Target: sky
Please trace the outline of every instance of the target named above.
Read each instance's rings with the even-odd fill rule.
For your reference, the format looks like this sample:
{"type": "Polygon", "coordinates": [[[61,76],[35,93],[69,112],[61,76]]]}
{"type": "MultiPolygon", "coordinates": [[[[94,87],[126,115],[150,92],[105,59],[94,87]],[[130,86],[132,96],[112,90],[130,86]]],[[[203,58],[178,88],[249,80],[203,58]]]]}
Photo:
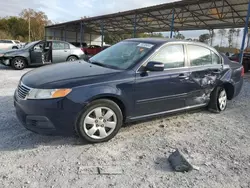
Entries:
{"type": "MultiPolygon", "coordinates": [[[[63,22],[75,20],[79,19],[85,16],[96,16],[100,15],[113,13],[139,8],[165,3],[176,1],[177,0],[0,0],[0,17],[11,16],[18,16],[22,9],[31,8],[36,10],[45,12],[49,19],[55,22],[63,22]]],[[[180,32],[187,38],[198,38],[200,34],[208,33],[207,29],[200,31],[186,31],[180,32]]],[[[220,44],[220,37],[216,36],[214,39],[214,45],[220,44]]],[[[227,45],[227,40],[225,39],[223,44],[227,45]]],[[[242,36],[242,31],[239,39],[241,40],[242,36]]],[[[169,35],[169,33],[164,33],[164,35],[169,35]]]]}

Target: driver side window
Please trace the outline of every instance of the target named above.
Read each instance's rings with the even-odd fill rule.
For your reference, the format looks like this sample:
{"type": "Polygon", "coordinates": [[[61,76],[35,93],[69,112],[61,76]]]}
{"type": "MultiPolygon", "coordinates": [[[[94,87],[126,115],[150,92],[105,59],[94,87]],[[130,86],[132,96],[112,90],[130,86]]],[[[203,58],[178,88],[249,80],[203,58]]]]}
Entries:
{"type": "Polygon", "coordinates": [[[36,45],[35,45],[33,49],[35,50],[33,51],[39,52],[43,51],[43,49],[44,43],[40,43],[36,45]]]}
{"type": "Polygon", "coordinates": [[[185,61],[184,48],[182,44],[174,44],[172,45],[168,45],[159,50],[159,52],[149,61],[161,62],[159,63],[164,63],[164,68],[166,69],[173,68],[177,68],[184,67],[185,65],[185,61]]]}

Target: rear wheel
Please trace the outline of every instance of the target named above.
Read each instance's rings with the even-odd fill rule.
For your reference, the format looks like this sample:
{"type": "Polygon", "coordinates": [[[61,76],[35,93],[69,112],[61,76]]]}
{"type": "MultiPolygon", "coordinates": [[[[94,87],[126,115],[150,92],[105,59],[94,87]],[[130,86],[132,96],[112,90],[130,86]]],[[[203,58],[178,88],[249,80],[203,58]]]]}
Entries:
{"type": "Polygon", "coordinates": [[[94,101],[88,105],[85,109],[78,122],[76,126],[76,130],[79,136],[85,140],[89,142],[94,143],[105,142],[113,138],[118,132],[122,125],[123,120],[123,116],[121,110],[118,105],[114,102],[109,100],[103,99],[99,100],[94,101]]]}
{"type": "Polygon", "coordinates": [[[225,88],[221,86],[217,87],[216,87],[212,93],[211,96],[209,105],[209,109],[214,112],[218,113],[224,111],[225,111],[225,110],[227,106],[227,94],[225,88]]]}
{"type": "Polygon", "coordinates": [[[20,70],[24,69],[27,65],[27,64],[25,59],[21,57],[17,57],[15,58],[11,61],[11,65],[13,69],[20,70]]]}
{"type": "Polygon", "coordinates": [[[69,57],[68,57],[67,61],[75,61],[79,59],[75,56],[71,56],[69,57]]]}

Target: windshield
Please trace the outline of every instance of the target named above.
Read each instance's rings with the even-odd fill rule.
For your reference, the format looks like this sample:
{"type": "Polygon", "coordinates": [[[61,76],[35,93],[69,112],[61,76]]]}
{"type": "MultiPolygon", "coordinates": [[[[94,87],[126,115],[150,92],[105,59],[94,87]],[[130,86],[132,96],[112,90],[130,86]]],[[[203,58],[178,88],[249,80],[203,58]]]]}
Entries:
{"type": "Polygon", "coordinates": [[[90,59],[90,63],[96,64],[100,66],[117,69],[121,69],[123,70],[127,69],[132,65],[142,58],[145,57],[154,46],[153,44],[137,42],[125,41],[124,41],[110,47],[96,55],[90,59]]]}

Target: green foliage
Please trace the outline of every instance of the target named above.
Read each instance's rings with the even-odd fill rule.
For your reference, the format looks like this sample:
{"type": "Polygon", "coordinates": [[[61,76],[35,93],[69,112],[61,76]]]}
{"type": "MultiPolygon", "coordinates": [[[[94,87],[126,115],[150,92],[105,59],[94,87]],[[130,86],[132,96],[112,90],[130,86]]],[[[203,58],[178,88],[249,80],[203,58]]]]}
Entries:
{"type": "Polygon", "coordinates": [[[28,41],[29,37],[29,21],[30,19],[31,36],[31,40],[38,40],[43,39],[44,35],[44,27],[49,24],[51,23],[47,16],[46,16],[44,12],[36,12],[35,10],[31,9],[25,9],[20,13],[20,17],[10,17],[0,18],[0,39],[12,39],[24,41],[28,41]]]}
{"type": "MultiPolygon", "coordinates": [[[[131,35],[133,34],[105,34],[105,39],[104,37],[105,43],[110,44],[114,44],[118,42],[126,39],[134,37],[131,35]]],[[[161,33],[138,33],[136,36],[136,38],[164,38],[163,34],[161,33]]]]}
{"type": "Polygon", "coordinates": [[[206,33],[208,34],[203,34],[199,36],[199,40],[200,42],[207,43],[207,45],[211,37],[210,34],[206,33]]]}
{"type": "Polygon", "coordinates": [[[185,36],[178,31],[179,32],[176,32],[174,37],[175,39],[179,39],[184,40],[185,38],[185,36]]]}
{"type": "Polygon", "coordinates": [[[233,47],[233,42],[234,34],[236,33],[236,29],[232,28],[233,29],[229,29],[228,32],[228,37],[227,35],[228,39],[229,47],[233,47]]]}

